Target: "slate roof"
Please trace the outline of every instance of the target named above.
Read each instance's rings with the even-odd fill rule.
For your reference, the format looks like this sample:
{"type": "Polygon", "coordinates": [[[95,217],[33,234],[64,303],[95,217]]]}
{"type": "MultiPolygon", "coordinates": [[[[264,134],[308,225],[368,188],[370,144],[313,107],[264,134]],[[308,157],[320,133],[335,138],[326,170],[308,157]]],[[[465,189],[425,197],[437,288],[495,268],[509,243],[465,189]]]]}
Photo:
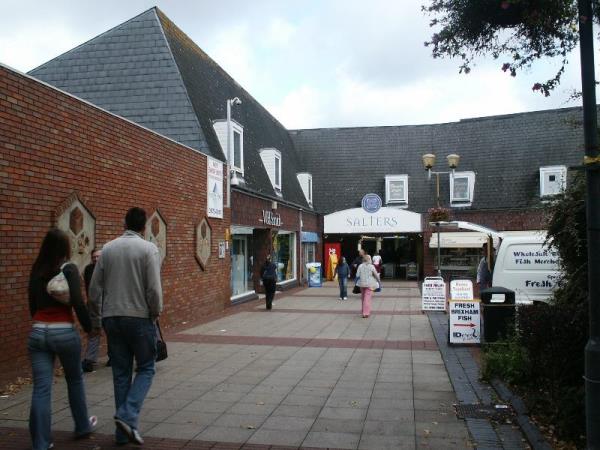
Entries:
{"type": "MultiPolygon", "coordinates": [[[[458,171],[474,171],[476,175],[473,205],[468,209],[520,209],[540,206],[539,187],[539,170],[540,166],[561,165],[572,166],[580,163],[583,156],[582,112],[580,108],[561,109],[463,120],[457,122],[431,125],[316,129],[294,130],[290,132],[301,160],[301,168],[313,174],[314,209],[324,213],[360,206],[362,195],[371,192],[379,194],[385,202],[385,175],[405,174],[409,176],[408,210],[424,213],[435,204],[435,175],[429,181],[420,156],[426,153],[434,153],[438,157],[433,171],[448,171],[446,155],[457,152],[461,157],[458,171]]],[[[442,206],[449,206],[449,176],[440,176],[440,197],[442,206]]]]}
{"type": "Polygon", "coordinates": [[[282,200],[310,210],[296,176],[298,163],[291,138],[286,129],[157,8],[152,8],[139,15],[29,72],[29,74],[70,93],[218,159],[224,161],[225,157],[213,127],[213,121],[226,119],[226,100],[238,96],[243,104],[232,109],[232,118],[244,127],[244,184],[238,188],[270,197],[277,198],[258,152],[261,148],[275,147],[282,153],[282,200]]]}
{"type": "MultiPolygon", "coordinates": [[[[213,121],[226,119],[226,99],[236,97],[242,98],[242,106],[232,108],[232,118],[244,127],[244,152],[245,184],[237,188],[277,198],[258,152],[262,148],[273,147],[282,152],[282,190],[284,200],[305,208],[309,208],[296,177],[296,173],[305,171],[312,174],[314,211],[326,213],[359,206],[364,193],[376,192],[385,200],[385,175],[405,174],[409,176],[409,211],[424,212],[435,204],[435,176],[429,181],[422,167],[421,154],[434,152],[439,160],[434,170],[448,171],[444,156],[456,152],[462,157],[458,171],[474,171],[476,175],[474,199],[471,209],[520,209],[540,206],[539,189],[539,167],[551,165],[577,165],[583,156],[583,134],[581,130],[581,108],[572,108],[462,120],[458,122],[431,125],[287,130],[157,8],[153,8],[33,70],[30,74],[77,96],[223,161],[224,155],[213,128],[213,121]]],[[[441,204],[449,205],[449,175],[441,175],[441,204]]]]}
{"type": "Polygon", "coordinates": [[[154,11],[149,10],[30,71],[29,74],[76,96],[191,147],[222,160],[224,156],[218,147],[209,148],[188,96],[185,87],[154,11]]]}

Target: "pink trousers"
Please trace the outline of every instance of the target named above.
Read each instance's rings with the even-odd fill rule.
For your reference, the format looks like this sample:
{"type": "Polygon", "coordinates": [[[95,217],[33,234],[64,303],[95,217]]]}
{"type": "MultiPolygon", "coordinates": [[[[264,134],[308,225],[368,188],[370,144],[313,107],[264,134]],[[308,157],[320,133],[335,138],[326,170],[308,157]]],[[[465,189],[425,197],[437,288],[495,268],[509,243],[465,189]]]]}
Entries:
{"type": "Polygon", "coordinates": [[[373,290],[367,287],[362,287],[361,289],[362,311],[362,315],[364,316],[368,316],[370,315],[371,307],[371,302],[373,290]]]}

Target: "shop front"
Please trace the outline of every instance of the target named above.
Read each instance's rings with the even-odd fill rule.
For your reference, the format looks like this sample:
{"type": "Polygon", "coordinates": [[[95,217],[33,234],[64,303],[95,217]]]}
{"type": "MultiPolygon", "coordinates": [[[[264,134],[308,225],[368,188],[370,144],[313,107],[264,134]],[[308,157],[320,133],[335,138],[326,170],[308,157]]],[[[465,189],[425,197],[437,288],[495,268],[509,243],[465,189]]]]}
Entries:
{"type": "Polygon", "coordinates": [[[232,195],[232,224],[230,230],[231,280],[231,302],[237,303],[257,298],[263,290],[260,277],[262,268],[269,253],[277,269],[277,289],[282,290],[298,285],[304,272],[300,269],[306,261],[313,262],[318,258],[317,244],[320,238],[317,215],[266,199],[236,191],[232,195]],[[308,229],[303,232],[303,222],[308,229]]]}
{"type": "Polygon", "coordinates": [[[332,262],[345,257],[350,266],[355,261],[361,248],[371,256],[378,255],[382,257],[384,278],[410,279],[418,277],[422,266],[423,255],[421,215],[404,209],[389,207],[370,208],[354,208],[335,212],[324,217],[324,255],[332,261],[325,261],[325,276],[331,279],[333,266],[332,262]]]}

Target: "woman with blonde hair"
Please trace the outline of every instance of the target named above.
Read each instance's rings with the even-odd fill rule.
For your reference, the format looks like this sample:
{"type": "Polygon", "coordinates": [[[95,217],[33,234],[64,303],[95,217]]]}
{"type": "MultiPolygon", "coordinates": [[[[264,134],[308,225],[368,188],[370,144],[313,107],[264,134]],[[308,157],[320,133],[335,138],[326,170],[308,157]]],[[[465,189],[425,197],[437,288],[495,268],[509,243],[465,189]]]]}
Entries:
{"type": "Polygon", "coordinates": [[[370,314],[371,306],[372,293],[379,286],[380,278],[371,260],[371,256],[367,254],[363,258],[363,263],[359,265],[358,270],[357,268],[358,285],[361,289],[362,313],[363,318],[368,318],[370,314]]]}

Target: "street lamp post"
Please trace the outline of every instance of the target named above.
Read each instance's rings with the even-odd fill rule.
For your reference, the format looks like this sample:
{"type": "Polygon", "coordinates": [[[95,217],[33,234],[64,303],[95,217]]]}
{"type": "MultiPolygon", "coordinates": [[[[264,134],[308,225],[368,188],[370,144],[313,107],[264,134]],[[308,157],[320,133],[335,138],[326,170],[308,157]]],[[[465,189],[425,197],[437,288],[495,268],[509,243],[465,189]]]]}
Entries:
{"type": "Polygon", "coordinates": [[[232,98],[234,99],[228,99],[226,103],[226,110],[227,132],[227,156],[226,154],[227,162],[227,198],[226,207],[230,209],[231,203],[231,172],[233,171],[235,176],[235,171],[234,167],[235,161],[232,161],[232,156],[231,142],[232,136],[231,113],[231,109],[232,105],[239,105],[243,102],[237,97],[232,98]]]}
{"type": "MultiPolygon", "coordinates": [[[[430,153],[422,156],[423,164],[428,173],[428,179],[430,180],[433,173],[436,177],[436,201],[437,207],[440,207],[440,175],[449,174],[453,175],[455,170],[459,163],[460,157],[458,154],[451,154],[447,156],[448,164],[451,170],[450,172],[433,171],[431,170],[435,164],[436,156],[430,153]]],[[[440,222],[439,220],[434,222],[436,227],[437,237],[437,268],[438,276],[442,277],[441,266],[441,255],[440,222]]]]}

